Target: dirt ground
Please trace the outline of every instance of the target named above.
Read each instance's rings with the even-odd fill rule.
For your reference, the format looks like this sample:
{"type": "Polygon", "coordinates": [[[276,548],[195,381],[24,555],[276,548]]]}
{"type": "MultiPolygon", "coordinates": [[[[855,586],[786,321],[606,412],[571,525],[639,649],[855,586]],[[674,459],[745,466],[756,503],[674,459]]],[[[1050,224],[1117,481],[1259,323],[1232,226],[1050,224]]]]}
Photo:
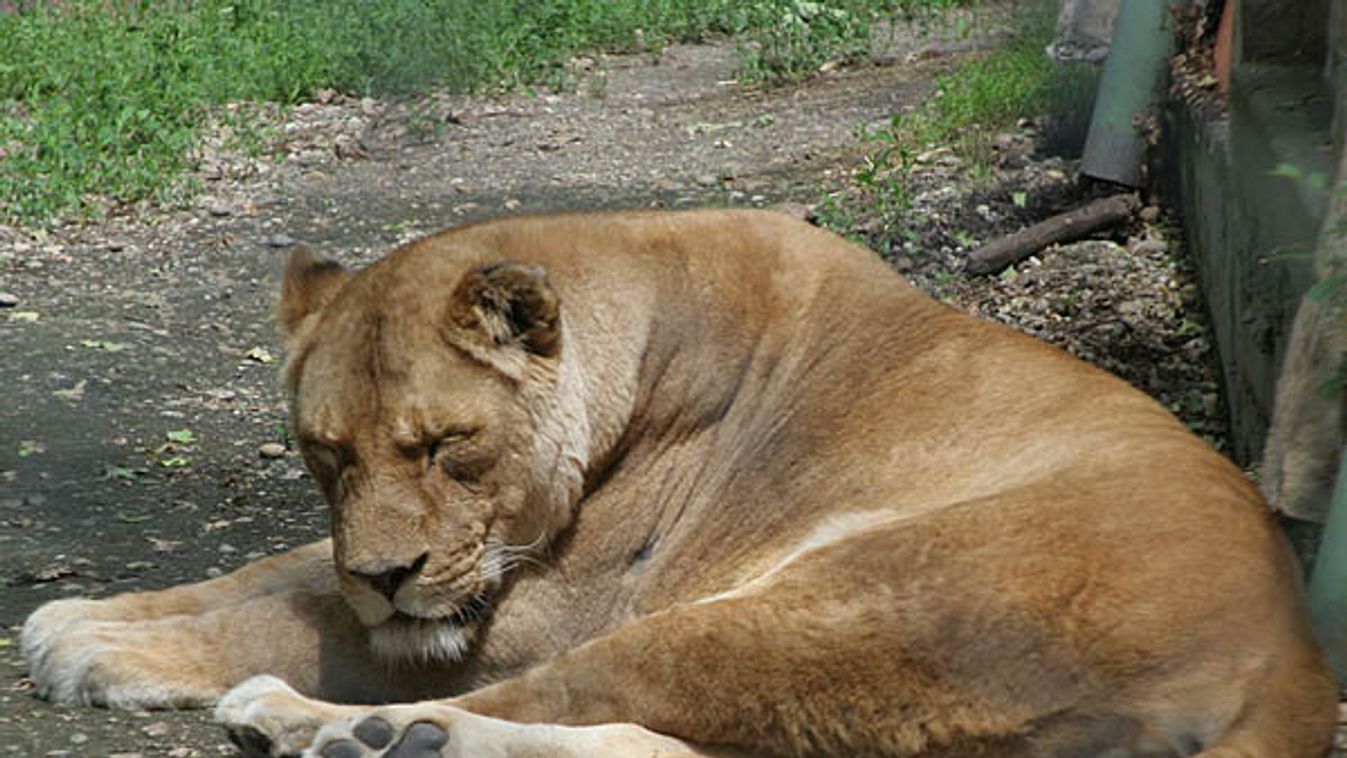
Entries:
{"type": "MultiPolygon", "coordinates": [[[[980,45],[898,33],[875,66],[830,71],[796,87],[756,88],[736,83],[732,45],[680,46],[659,53],[573,62],[583,81],[573,94],[495,98],[437,97],[409,105],[328,95],[286,114],[262,107],[247,115],[273,124],[267,156],[253,160],[231,146],[225,130],[206,148],[199,177],[207,191],[188,210],[137,209],[109,221],[40,234],[0,227],[0,581],[0,756],[235,756],[224,736],[201,712],[114,712],[49,704],[33,699],[17,645],[23,618],[44,600],[75,595],[98,596],[201,579],[324,535],[327,515],[297,455],[288,449],[277,369],[282,356],[270,318],[286,247],[301,240],[347,263],[364,264],[398,243],[443,226],[493,215],[569,209],[815,203],[822,187],[838,185],[860,158],[857,125],[878,123],[931,95],[937,79],[980,45]]],[[[969,245],[1087,196],[1068,162],[1026,158],[1034,127],[1008,137],[999,170],[1015,182],[955,192],[962,165],[936,151],[914,171],[916,228],[899,238],[872,219],[857,218],[855,231],[927,291],[987,317],[1009,321],[1126,375],[1217,440],[1223,422],[1190,273],[1176,262],[1157,217],[1068,255],[1037,257],[1009,275],[972,280],[958,273],[969,245]],[[1054,297],[1047,283],[1068,279],[1071,298],[1054,297]]]]}

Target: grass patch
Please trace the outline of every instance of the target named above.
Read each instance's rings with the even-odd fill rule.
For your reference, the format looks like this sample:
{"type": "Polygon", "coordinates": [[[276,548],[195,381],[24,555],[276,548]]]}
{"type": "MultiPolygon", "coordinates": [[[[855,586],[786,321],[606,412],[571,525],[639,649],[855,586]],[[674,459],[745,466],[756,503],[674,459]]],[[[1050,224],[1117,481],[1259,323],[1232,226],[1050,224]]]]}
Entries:
{"type": "MultiPolygon", "coordinates": [[[[1098,76],[1093,67],[1056,63],[1043,52],[1053,35],[1052,8],[1038,3],[1020,13],[1013,36],[989,55],[976,59],[940,79],[936,95],[915,111],[894,116],[884,127],[863,132],[860,139],[873,147],[854,176],[864,204],[873,209],[888,226],[899,224],[911,204],[909,174],[919,153],[937,146],[947,146],[962,157],[974,175],[986,172],[994,159],[994,137],[1022,118],[1048,115],[1052,121],[1049,139],[1070,144],[1067,134],[1084,133],[1098,76]]],[[[822,206],[824,222],[833,228],[846,229],[854,214],[838,198],[826,198],[822,206]]]]}
{"type": "MultiPolygon", "coordinates": [[[[195,189],[180,179],[194,163],[194,148],[214,106],[233,101],[296,103],[327,87],[351,94],[414,93],[441,86],[455,91],[507,89],[524,85],[565,86],[568,60],[581,52],[634,49],[717,34],[732,35],[743,44],[745,76],[758,79],[788,78],[815,70],[822,61],[863,55],[877,18],[938,13],[971,0],[754,0],[390,0],[378,3],[357,0],[67,0],[29,3],[0,13],[0,220],[40,223],[68,214],[95,214],[131,201],[177,201],[195,189]]],[[[247,136],[248,120],[240,116],[234,132],[247,136]]]]}
{"type": "Polygon", "coordinates": [[[977,0],[831,0],[827,2],[813,2],[809,0],[771,0],[741,4],[742,40],[740,45],[743,77],[749,80],[793,80],[810,74],[829,61],[844,62],[859,60],[869,55],[876,34],[886,26],[902,23],[923,25],[942,19],[952,10],[977,4],[977,0]]]}

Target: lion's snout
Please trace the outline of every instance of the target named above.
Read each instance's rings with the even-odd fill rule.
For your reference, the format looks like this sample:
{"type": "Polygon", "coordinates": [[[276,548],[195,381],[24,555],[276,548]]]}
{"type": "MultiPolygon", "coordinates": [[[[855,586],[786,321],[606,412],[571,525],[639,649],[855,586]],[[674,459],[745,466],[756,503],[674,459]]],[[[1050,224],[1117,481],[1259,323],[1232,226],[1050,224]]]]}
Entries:
{"type": "Polygon", "coordinates": [[[429,558],[429,552],[423,552],[411,562],[403,565],[371,564],[346,568],[352,577],[385,598],[391,603],[395,603],[395,596],[402,587],[418,576],[429,558]]]}

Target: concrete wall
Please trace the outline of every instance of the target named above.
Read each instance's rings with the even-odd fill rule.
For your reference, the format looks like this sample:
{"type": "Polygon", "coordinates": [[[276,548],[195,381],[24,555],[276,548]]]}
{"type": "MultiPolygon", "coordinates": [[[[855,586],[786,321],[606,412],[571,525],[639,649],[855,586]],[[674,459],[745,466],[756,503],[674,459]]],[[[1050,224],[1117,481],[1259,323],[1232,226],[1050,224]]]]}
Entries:
{"type": "Polygon", "coordinates": [[[1239,0],[1240,8],[1237,55],[1244,62],[1294,61],[1313,66],[1321,64],[1327,51],[1326,20],[1330,12],[1331,0],[1239,0]]]}
{"type": "Polygon", "coordinates": [[[1190,251],[1194,254],[1213,324],[1232,421],[1232,455],[1245,466],[1258,462],[1271,415],[1273,392],[1299,296],[1313,283],[1311,258],[1328,195],[1322,183],[1333,173],[1335,150],[1347,116],[1336,90],[1343,84],[1343,61],[1347,61],[1347,12],[1342,1],[1297,0],[1298,12],[1287,13],[1287,0],[1240,0],[1241,15],[1236,22],[1236,57],[1227,109],[1173,102],[1166,110],[1171,186],[1183,209],[1190,251]],[[1282,177],[1279,168],[1290,166],[1301,174],[1301,179],[1282,177]]]}

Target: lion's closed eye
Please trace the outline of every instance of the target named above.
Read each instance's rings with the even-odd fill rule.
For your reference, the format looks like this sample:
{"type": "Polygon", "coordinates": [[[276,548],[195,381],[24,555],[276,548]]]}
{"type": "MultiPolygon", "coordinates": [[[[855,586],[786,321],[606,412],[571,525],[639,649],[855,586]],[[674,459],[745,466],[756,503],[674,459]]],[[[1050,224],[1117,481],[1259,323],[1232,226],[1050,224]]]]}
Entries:
{"type": "Polygon", "coordinates": [[[490,461],[478,438],[479,429],[465,429],[450,431],[439,435],[426,449],[428,467],[437,467],[443,470],[446,475],[453,479],[468,482],[474,481],[489,467],[490,461]]]}

